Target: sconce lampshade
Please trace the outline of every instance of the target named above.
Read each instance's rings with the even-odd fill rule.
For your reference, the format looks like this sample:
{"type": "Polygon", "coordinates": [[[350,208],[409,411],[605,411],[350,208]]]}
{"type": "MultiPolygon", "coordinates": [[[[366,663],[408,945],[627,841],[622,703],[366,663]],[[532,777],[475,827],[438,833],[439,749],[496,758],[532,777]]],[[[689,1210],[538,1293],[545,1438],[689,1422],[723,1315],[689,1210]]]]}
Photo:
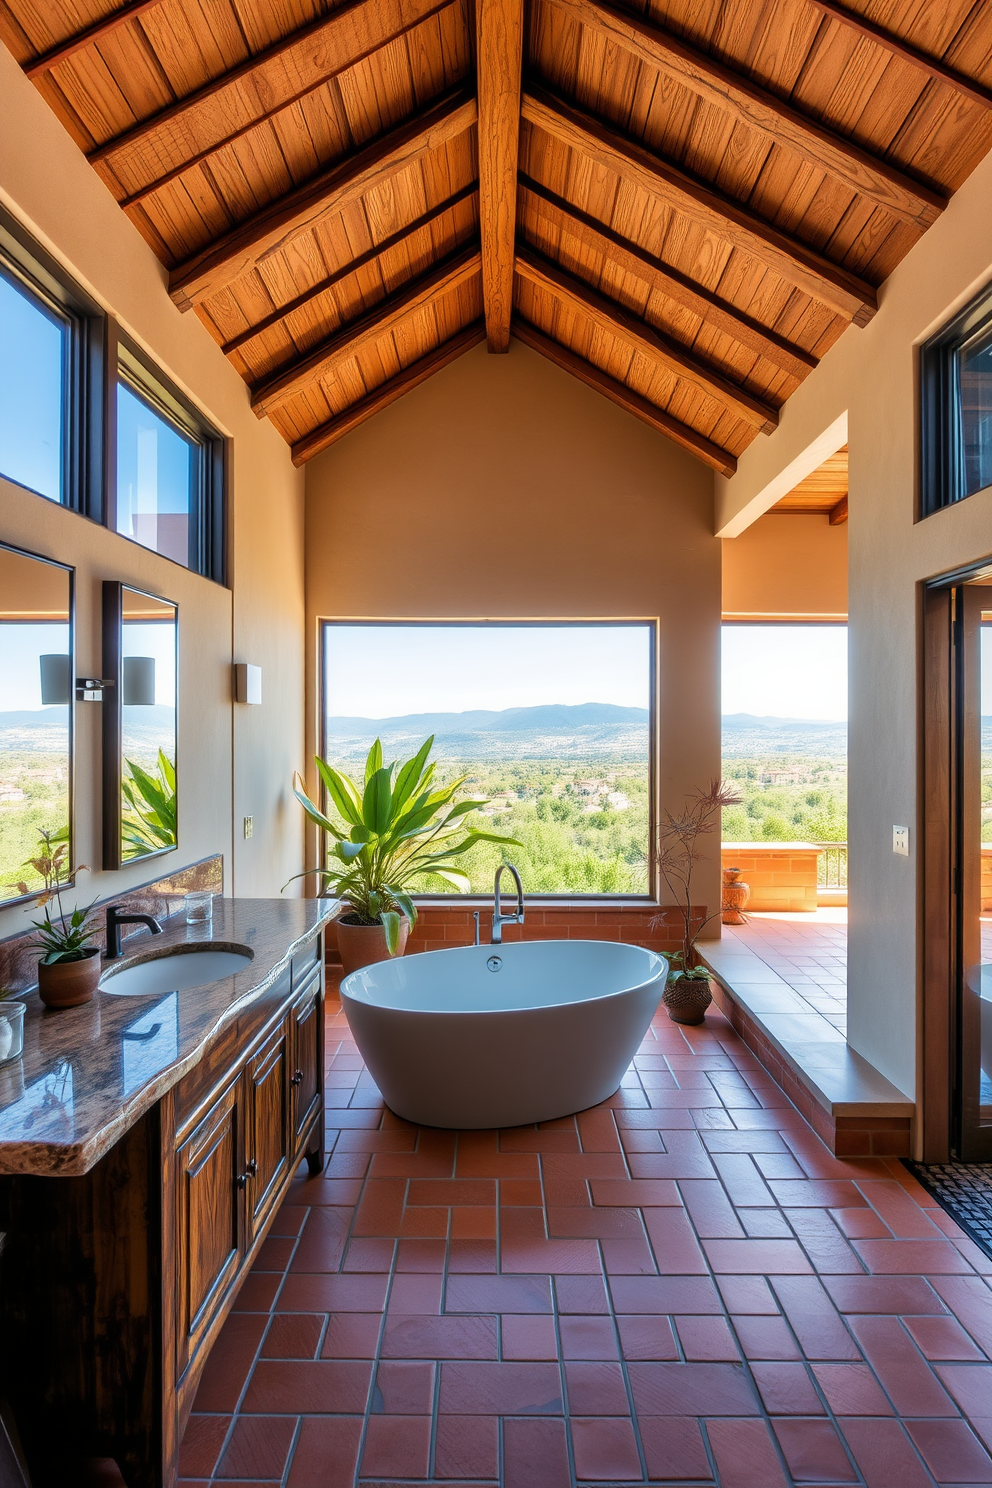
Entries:
{"type": "Polygon", "coordinates": [[[154,657],[124,657],[122,667],[122,702],[124,706],[153,706],[156,700],[155,661],[154,657]]]}
{"type": "Polygon", "coordinates": [[[71,700],[72,686],[70,659],[69,654],[43,654],[39,656],[41,683],[41,699],[43,706],[68,704],[71,700]]]}

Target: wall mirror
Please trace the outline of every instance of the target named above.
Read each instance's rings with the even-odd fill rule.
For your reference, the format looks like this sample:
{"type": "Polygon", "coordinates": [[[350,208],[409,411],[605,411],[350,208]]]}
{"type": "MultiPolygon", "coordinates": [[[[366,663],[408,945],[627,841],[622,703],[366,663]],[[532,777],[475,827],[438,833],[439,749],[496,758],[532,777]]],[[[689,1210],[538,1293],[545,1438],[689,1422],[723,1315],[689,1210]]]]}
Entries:
{"type": "Polygon", "coordinates": [[[73,629],[73,569],[0,544],[0,903],[10,903],[39,893],[56,863],[63,883],[71,877],[73,865],[72,820],[73,629]]]}
{"type": "Polygon", "coordinates": [[[177,671],[178,613],[176,604],[115,582],[104,583],[104,867],[113,869],[178,847],[177,814],[177,671]]]}

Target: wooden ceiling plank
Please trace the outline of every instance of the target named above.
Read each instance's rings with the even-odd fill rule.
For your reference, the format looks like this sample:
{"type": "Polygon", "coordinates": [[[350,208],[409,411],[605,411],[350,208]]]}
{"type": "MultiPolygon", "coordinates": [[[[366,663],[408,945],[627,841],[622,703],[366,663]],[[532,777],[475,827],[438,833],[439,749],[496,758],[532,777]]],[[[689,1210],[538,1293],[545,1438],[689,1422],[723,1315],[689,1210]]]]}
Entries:
{"type": "Polygon", "coordinates": [[[561,214],[571,232],[631,273],[653,285],[659,285],[666,297],[699,317],[706,325],[723,332],[801,381],[817,364],[817,359],[670,267],[661,260],[529,177],[522,174],[519,187],[561,214]]]}
{"type": "Polygon", "coordinates": [[[367,265],[374,262],[393,248],[408,243],[419,232],[453,209],[460,203],[475,196],[478,185],[471,183],[435,207],[345,264],[287,303],[282,305],[261,321],[249,327],[222,345],[224,355],[229,355],[263,334],[276,325],[367,265]]]}
{"type": "Polygon", "coordinates": [[[453,289],[480,271],[480,249],[474,245],[439,263],[431,271],[387,296],[358,319],[342,326],[306,356],[299,358],[258,385],[252,392],[252,409],[259,418],[297,394],[306,385],[320,379],[336,361],[355,356],[359,350],[387,334],[403,319],[433,298],[453,289]]]}
{"type": "Polygon", "coordinates": [[[485,325],[480,319],[458,333],[375,389],[364,398],[298,440],[292,447],[292,458],[295,465],[302,465],[370,418],[486,339],[485,325]]]}
{"type": "Polygon", "coordinates": [[[731,245],[774,269],[780,276],[860,326],[868,323],[878,308],[874,287],[692,177],[590,114],[532,84],[523,89],[522,117],[583,155],[669,202],[678,212],[693,219],[731,245]]]}
{"type": "Polygon", "coordinates": [[[161,4],[163,0],[133,0],[119,10],[112,12],[66,39],[39,56],[23,63],[23,70],[26,76],[32,80],[42,75],[79,51],[93,45],[118,27],[136,19],[144,13],[161,4]]]}
{"type": "Polygon", "coordinates": [[[829,525],[833,526],[845,524],[848,519],[848,497],[844,496],[831,510],[829,516],[829,525]]]}
{"type": "Polygon", "coordinates": [[[660,409],[643,397],[524,320],[516,316],[511,332],[517,339],[654,429],[681,446],[724,475],[731,476],[736,472],[736,460],[733,455],[660,409]]]}
{"type": "Polygon", "coordinates": [[[334,211],[339,212],[472,125],[476,118],[476,100],[468,88],[457,88],[410,119],[275,202],[178,266],[170,275],[169,293],[183,312],[232,282],[272,253],[334,211]]]}
{"type": "Polygon", "coordinates": [[[478,143],[482,277],[488,352],[504,355],[509,349],[512,310],[522,69],[523,0],[476,0],[476,47],[478,94],[478,143]]]}
{"type": "Polygon", "coordinates": [[[675,341],[646,323],[615,301],[608,298],[522,243],[517,245],[516,269],[522,277],[538,284],[557,298],[564,298],[601,329],[635,346],[649,357],[669,368],[677,377],[688,380],[708,395],[733,407],[738,415],[764,432],[771,433],[778,424],[778,413],[774,407],[737,386],[715,368],[699,359],[675,341]]]}
{"type": "Polygon", "coordinates": [[[952,88],[970,100],[992,109],[992,90],[948,66],[937,58],[930,56],[858,12],[834,0],[810,0],[811,4],[831,18],[849,26],[895,55],[921,69],[934,79],[952,88]]]}
{"type": "Polygon", "coordinates": [[[676,77],[705,99],[730,112],[745,125],[804,157],[861,195],[867,195],[890,212],[924,230],[936,220],[946,204],[945,197],[818,122],[714,58],[696,50],[674,34],[602,0],[555,0],[590,28],[629,51],[648,66],[676,77]]]}

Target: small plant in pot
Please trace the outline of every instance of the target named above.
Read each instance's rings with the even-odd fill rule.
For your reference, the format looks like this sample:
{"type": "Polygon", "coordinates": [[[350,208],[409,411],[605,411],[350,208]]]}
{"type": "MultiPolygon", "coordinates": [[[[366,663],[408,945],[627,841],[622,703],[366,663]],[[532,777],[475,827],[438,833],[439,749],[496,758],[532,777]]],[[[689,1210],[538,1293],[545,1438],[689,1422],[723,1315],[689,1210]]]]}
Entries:
{"type": "Polygon", "coordinates": [[[67,912],[62,902],[62,892],[67,887],[68,847],[68,829],[56,833],[42,831],[39,855],[26,863],[44,878],[45,889],[36,902],[46,910],[43,918],[32,922],[39,933],[33,942],[43,953],[38,964],[39,994],[46,1007],[60,1009],[81,1005],[92,999],[101,975],[101,948],[96,942],[97,926],[91,905],[85,909],[75,908],[67,912]]]}
{"type": "Polygon", "coordinates": [[[435,740],[431,735],[411,759],[384,765],[381,742],[376,739],[367,756],[362,787],[318,757],[314,760],[329,801],[340,820],[336,822],[312,801],[298,773],[294,780],[294,792],[309,819],[329,838],[327,865],[307,872],[320,878],[323,891],[347,900],[348,910],[337,919],[338,944],[345,975],[361,967],[402,954],[418,913],[410,894],[433,876],[466,893],[471,885],[458,860],[482,840],[515,847],[519,842],[465,825],[466,814],[486,804],[485,798],[454,799],[466,776],[447,786],[432,788],[437,765],[428,759],[435,740]]]}
{"type": "MultiPolygon", "coordinates": [[[[671,970],[662,999],[672,1020],[680,1024],[695,1025],[702,1023],[712,998],[710,972],[697,960],[696,943],[706,925],[721,914],[721,908],[697,922],[692,910],[692,880],[694,868],[701,857],[699,839],[718,829],[722,808],[740,804],[741,798],[732,788],[715,779],[708,788],[688,797],[680,816],[666,810],[660,830],[656,862],[660,874],[674,898],[681,929],[681,948],[669,956],[671,970]]],[[[652,927],[666,923],[667,916],[663,912],[652,921],[652,927]]]]}

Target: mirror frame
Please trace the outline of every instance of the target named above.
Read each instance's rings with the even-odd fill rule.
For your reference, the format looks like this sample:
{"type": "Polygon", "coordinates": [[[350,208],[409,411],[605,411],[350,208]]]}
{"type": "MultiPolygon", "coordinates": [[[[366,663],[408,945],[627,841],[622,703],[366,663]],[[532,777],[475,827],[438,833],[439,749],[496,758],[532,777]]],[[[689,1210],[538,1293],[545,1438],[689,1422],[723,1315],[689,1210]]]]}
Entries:
{"type": "Polygon", "coordinates": [[[122,750],[123,738],[123,652],[122,637],[123,615],[123,591],[127,590],[172,607],[175,613],[176,683],[176,763],[178,792],[179,636],[179,607],[176,602],[122,581],[104,580],[103,585],[103,761],[103,868],[107,871],[115,871],[177,851],[179,847],[178,829],[175,845],[159,848],[135,858],[124,859],[121,845],[123,762],[122,750]]]}
{"type": "MultiPolygon", "coordinates": [[[[75,590],[76,570],[74,566],[4,541],[0,541],[0,549],[24,557],[61,569],[68,576],[68,603],[70,696],[68,706],[67,772],[69,845],[69,872],[63,887],[75,886],[76,872],[75,773],[76,640],[75,590]]],[[[18,895],[7,898],[0,897],[0,910],[33,902],[44,890],[40,888],[25,895],[18,895]]]]}

